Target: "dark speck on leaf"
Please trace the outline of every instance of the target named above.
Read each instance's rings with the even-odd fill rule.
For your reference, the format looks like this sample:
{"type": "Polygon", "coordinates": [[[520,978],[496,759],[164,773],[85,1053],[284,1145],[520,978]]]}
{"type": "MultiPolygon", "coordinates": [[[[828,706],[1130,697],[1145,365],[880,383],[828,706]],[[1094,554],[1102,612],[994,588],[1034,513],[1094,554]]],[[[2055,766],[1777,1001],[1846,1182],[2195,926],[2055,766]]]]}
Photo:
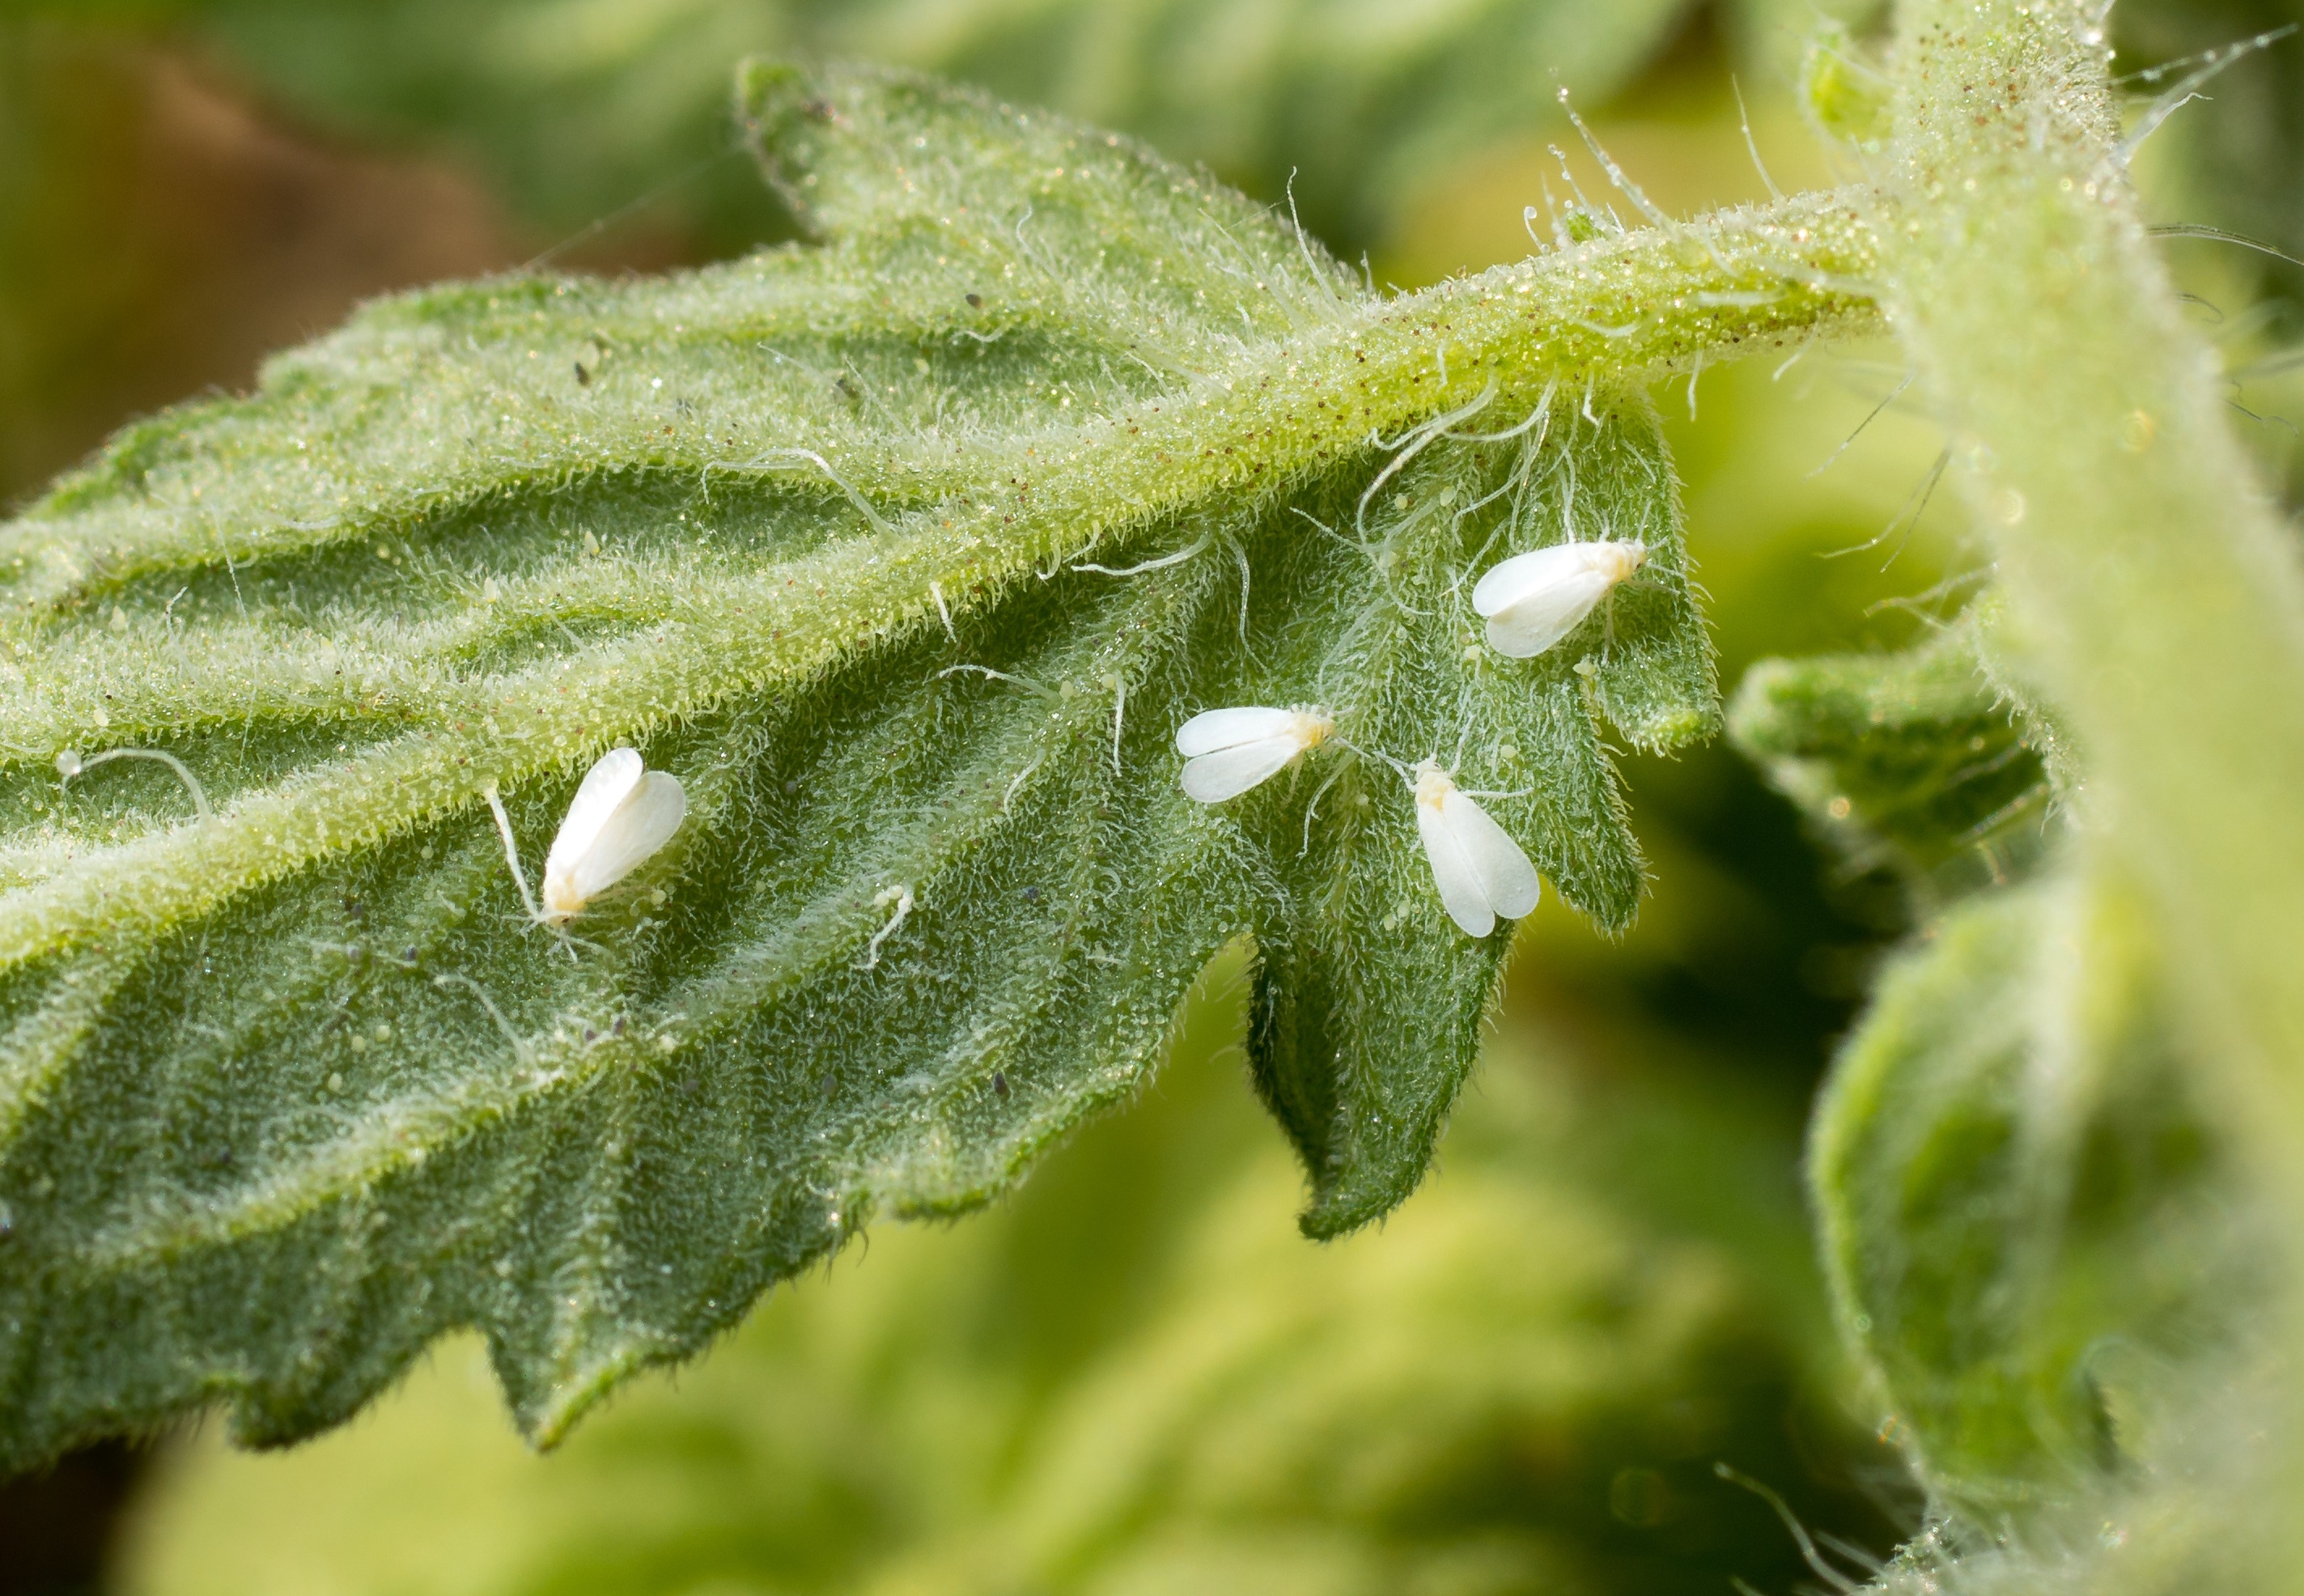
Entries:
{"type": "Polygon", "coordinates": [[[973,309],[981,309],[983,304],[982,297],[978,293],[970,293],[965,296],[967,303],[973,309]]]}
{"type": "Polygon", "coordinates": [[[1024,887],[1021,895],[1028,903],[1038,903],[1041,896],[1040,890],[1036,885],[1024,887]]]}
{"type": "Polygon", "coordinates": [[[590,379],[590,374],[580,361],[573,363],[575,378],[580,386],[588,385],[590,379]]]}
{"type": "Polygon", "coordinates": [[[619,1016],[614,1022],[611,1028],[611,1035],[619,1038],[624,1035],[627,1025],[626,1017],[619,1016]]]}
{"type": "Polygon", "coordinates": [[[412,966],[419,962],[419,949],[414,945],[411,945],[404,951],[402,956],[403,962],[412,966]]]}
{"type": "Polygon", "coordinates": [[[1009,1094],[1009,1086],[1004,1072],[996,1069],[992,1078],[993,1089],[997,1096],[1004,1099],[1009,1094]]]}

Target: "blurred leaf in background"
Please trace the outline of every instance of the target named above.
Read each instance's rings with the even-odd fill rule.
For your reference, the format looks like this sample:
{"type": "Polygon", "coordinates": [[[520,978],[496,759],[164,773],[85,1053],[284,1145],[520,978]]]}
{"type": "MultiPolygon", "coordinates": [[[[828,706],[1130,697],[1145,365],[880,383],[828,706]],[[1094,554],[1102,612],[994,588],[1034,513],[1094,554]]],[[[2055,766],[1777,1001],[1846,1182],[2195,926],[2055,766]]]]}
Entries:
{"type": "Polygon", "coordinates": [[[2304,255],[2304,194],[2294,181],[2296,151],[2304,145],[2304,48],[2273,37],[2304,21],[2304,8],[2292,0],[2158,0],[2114,11],[2121,64],[2130,69],[2129,87],[2143,94],[2157,92],[2228,55],[2233,62],[2198,83],[2215,108],[2174,116],[2155,139],[2154,159],[2190,173],[2188,221],[2228,228],[2296,255],[2304,255]]]}
{"type": "Polygon", "coordinates": [[[19,14],[0,19],[0,504],[28,493],[132,414],[181,399],[211,384],[246,385],[260,354],[330,327],[356,298],[411,282],[487,271],[518,259],[494,205],[475,183],[444,166],[356,154],[292,136],[182,59],[120,34],[19,14]]]}
{"type": "MultiPolygon", "coordinates": [[[[1683,0],[1639,0],[1599,9],[1554,0],[1388,4],[1362,0],[17,0],[0,21],[0,497],[21,496],[94,443],[115,419],[215,382],[244,386],[260,353],[330,326],[354,299],[394,286],[508,267],[548,248],[561,265],[651,268],[733,255],[792,229],[740,150],[726,104],[730,64],[748,52],[877,59],[923,68],[1135,133],[1273,204],[1293,194],[1307,225],[1346,256],[1393,247],[1410,216],[1468,162],[1508,147],[1520,192],[1499,214],[1510,228],[1558,174],[1544,143],[1573,140],[1554,98],[1562,85],[1597,107],[1636,81],[1661,50],[1711,55],[1710,14],[1683,0]],[[314,147],[314,140],[356,140],[361,157],[314,147]]],[[[1796,54],[1801,22],[1776,17],[1776,0],[1743,0],[1733,25],[1779,55],[1796,54]]],[[[1428,251],[1412,250],[1405,268],[1432,276],[1428,251]]]]}
{"type": "Polygon", "coordinates": [[[672,207],[716,253],[751,242],[774,212],[740,163],[705,175],[686,170],[729,145],[724,96],[728,64],[748,53],[857,57],[913,65],[1144,137],[1173,158],[1204,161],[1225,181],[1277,200],[1293,172],[1307,224],[1338,245],[1368,245],[1436,173],[1508,136],[1539,128],[1566,133],[1553,98],[1560,85],[1597,104],[1630,83],[1694,13],[1688,0],[1639,0],[1599,9],[1554,0],[1377,4],[1366,0],[30,0],[85,21],[93,15],[210,54],[313,123],[405,150],[455,154],[481,172],[525,218],[550,232],[582,226],[668,182],[695,181],[672,207]]]}

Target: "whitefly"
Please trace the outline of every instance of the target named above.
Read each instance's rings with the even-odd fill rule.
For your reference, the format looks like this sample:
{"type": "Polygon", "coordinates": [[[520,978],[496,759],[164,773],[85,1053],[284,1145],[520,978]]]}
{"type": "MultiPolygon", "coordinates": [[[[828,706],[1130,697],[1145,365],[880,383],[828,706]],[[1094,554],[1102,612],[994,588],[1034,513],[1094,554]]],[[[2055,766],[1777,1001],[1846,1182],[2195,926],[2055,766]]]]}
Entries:
{"type": "Polygon", "coordinates": [[[540,910],[530,896],[508,817],[493,786],[485,794],[501,832],[508,862],[532,918],[548,925],[562,926],[580,913],[590,900],[616,885],[665,845],[682,823],[686,811],[684,789],[668,772],[646,770],[642,757],[632,748],[620,746],[603,756],[590,768],[575,794],[546,856],[540,910]]]}
{"type": "Polygon", "coordinates": [[[603,756],[587,773],[547,854],[543,884],[544,917],[560,922],[579,914],[589,900],[618,883],[666,845],[685,818],[685,794],[679,781],[666,771],[646,771],[640,754],[630,748],[618,748],[603,756]]]}
{"type": "Polygon", "coordinates": [[[1462,932],[1476,938],[1490,935],[1499,919],[1516,920],[1532,912],[1540,900],[1541,881],[1524,851],[1436,761],[1427,760],[1411,770],[1418,830],[1444,909],[1462,932]]]}
{"type": "Polygon", "coordinates": [[[1334,730],[1334,719],[1321,709],[1235,707],[1202,712],[1185,723],[1176,733],[1176,751],[1186,759],[1181,782],[1187,795],[1203,803],[1218,803],[1248,792],[1329,739],[1334,730]]]}
{"type": "Polygon", "coordinates": [[[1472,606],[1486,620],[1487,642],[1498,651],[1511,658],[1531,658],[1557,644],[1645,563],[1648,550],[1638,540],[1593,540],[1559,544],[1510,557],[1490,569],[1473,589],[1472,606]]]}

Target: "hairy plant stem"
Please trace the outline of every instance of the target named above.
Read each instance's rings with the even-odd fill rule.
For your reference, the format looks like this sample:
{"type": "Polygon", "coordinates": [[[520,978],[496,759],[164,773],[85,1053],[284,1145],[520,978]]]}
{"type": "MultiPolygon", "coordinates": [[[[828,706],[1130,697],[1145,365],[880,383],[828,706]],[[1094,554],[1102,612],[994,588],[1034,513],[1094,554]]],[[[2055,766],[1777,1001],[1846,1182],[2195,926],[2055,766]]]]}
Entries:
{"type": "Polygon", "coordinates": [[[2293,1216],[2304,1216],[2304,1179],[2293,1154],[2304,1134],[2304,579],[2291,539],[2228,427],[2212,354],[2185,329],[2173,287],[2147,236],[2127,174],[2100,6],[2055,0],[1913,0],[1899,8],[1893,169],[1884,188],[1901,203],[1885,261],[1890,314],[1952,436],[1960,486],[1995,548],[2021,659],[2076,732],[2091,781],[2083,803],[2114,865],[2146,884],[2204,1038],[2232,1065],[2217,1085],[2239,1136],[2293,1216]]]}

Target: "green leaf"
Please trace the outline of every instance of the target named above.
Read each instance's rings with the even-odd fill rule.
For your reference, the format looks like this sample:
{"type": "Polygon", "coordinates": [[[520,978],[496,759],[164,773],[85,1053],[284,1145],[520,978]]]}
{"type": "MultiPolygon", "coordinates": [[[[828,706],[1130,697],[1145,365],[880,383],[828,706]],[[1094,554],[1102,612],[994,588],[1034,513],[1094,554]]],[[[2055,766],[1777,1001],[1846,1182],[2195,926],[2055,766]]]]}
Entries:
{"type": "Polygon", "coordinates": [[[523,1427],[547,1442],[623,1373],[686,1354],[877,1213],[949,1214],[985,1202],[1066,1130],[1140,1084],[1180,994],[1216,949],[1249,934],[1265,954],[1258,1075],[1312,1170],[1311,1229],[1327,1235],[1378,1214],[1413,1187],[1464,1072],[1509,935],[1470,942],[1444,920],[1391,758],[1456,760],[1565,899],[1609,930],[1630,921],[1641,881],[1597,718],[1656,749],[1707,731],[1717,715],[1666,462],[1634,378],[1664,361],[1866,324],[1870,238],[1829,195],[1702,228],[1610,240],[1412,297],[1377,300],[1266,213],[1112,136],[896,75],[758,67],[745,75],[746,115],[823,242],[656,282],[512,277],[392,299],[267,369],[262,388],[138,425],[0,537],[6,588],[0,1085],[0,1461],[228,1398],[245,1439],[284,1441],[343,1418],[446,1328],[479,1326],[523,1427]],[[626,742],[688,785],[692,813],[671,845],[558,940],[524,923],[484,797],[500,787],[531,866],[593,758],[626,742]],[[1645,577],[1550,655],[1511,663],[1481,648],[1462,593],[1477,559],[1600,531],[1648,543],[1645,577]],[[1217,812],[1181,797],[1172,732],[1203,707],[1322,702],[1349,743],[1217,812]],[[93,760],[112,748],[166,751],[203,785],[213,819],[161,762],[93,760]],[[76,751],[87,770],[60,791],[53,760],[76,751]]]}
{"type": "Polygon", "coordinates": [[[2051,785],[2038,746],[2046,739],[1987,676],[1979,660],[1978,627],[1985,617],[1974,614],[1907,651],[1761,661],[1744,676],[1727,720],[1731,739],[1806,816],[1853,870],[1891,868],[1934,897],[1945,898],[2026,871],[2054,832],[2051,785]]]}
{"type": "Polygon", "coordinates": [[[548,1461],[524,1455],[490,1407],[479,1346],[450,1341],[359,1424],[284,1454],[250,1456],[206,1433],[161,1456],[114,1581],[145,1596],[377,1596],[405,1592],[652,1595],[701,1590],[996,1592],[1622,1592],[1722,1590],[1732,1574],[1778,1592],[1804,1577],[1794,1544],[1765,1505],[1712,1473],[1715,1458],[1783,1486],[1806,1524],[1878,1546],[1890,1532],[1846,1476],[1886,1460],[1799,1366],[1808,1322],[1767,1256],[1712,1229],[1721,1176],[1804,1264],[1806,1233],[1779,1128],[1673,1071],[1605,1079],[1500,1052],[1451,1128],[1444,1171],[1393,1222],[1330,1246],[1305,1247],[1283,1227],[1294,1175],[1238,1088],[1239,963],[1194,1004],[1153,1099],[1083,1133],[996,1210],[959,1229],[904,1227],[763,1303],[744,1328],[677,1379],[638,1380],[548,1461]],[[1697,1212],[1689,1224],[1641,1214],[1608,1176],[1673,1184],[1697,1212]],[[1627,1157],[1641,1143],[1671,1121],[1680,1161],[1627,1157]]]}
{"type": "Polygon", "coordinates": [[[2164,1449],[2171,1393],[2188,1388],[2181,1370],[2226,1346],[2256,1287],[2230,1162],[2195,1101],[2196,1062],[2179,1040],[2170,991],[2138,903],[2105,883],[2066,874],[1969,901],[1945,916],[1923,948],[1891,967],[1830,1080],[1813,1129],[1811,1175],[1829,1274],[1847,1331],[1871,1360],[1891,1418],[1934,1493],[1987,1528],[2014,1504],[2076,1493],[2164,1449]]]}

